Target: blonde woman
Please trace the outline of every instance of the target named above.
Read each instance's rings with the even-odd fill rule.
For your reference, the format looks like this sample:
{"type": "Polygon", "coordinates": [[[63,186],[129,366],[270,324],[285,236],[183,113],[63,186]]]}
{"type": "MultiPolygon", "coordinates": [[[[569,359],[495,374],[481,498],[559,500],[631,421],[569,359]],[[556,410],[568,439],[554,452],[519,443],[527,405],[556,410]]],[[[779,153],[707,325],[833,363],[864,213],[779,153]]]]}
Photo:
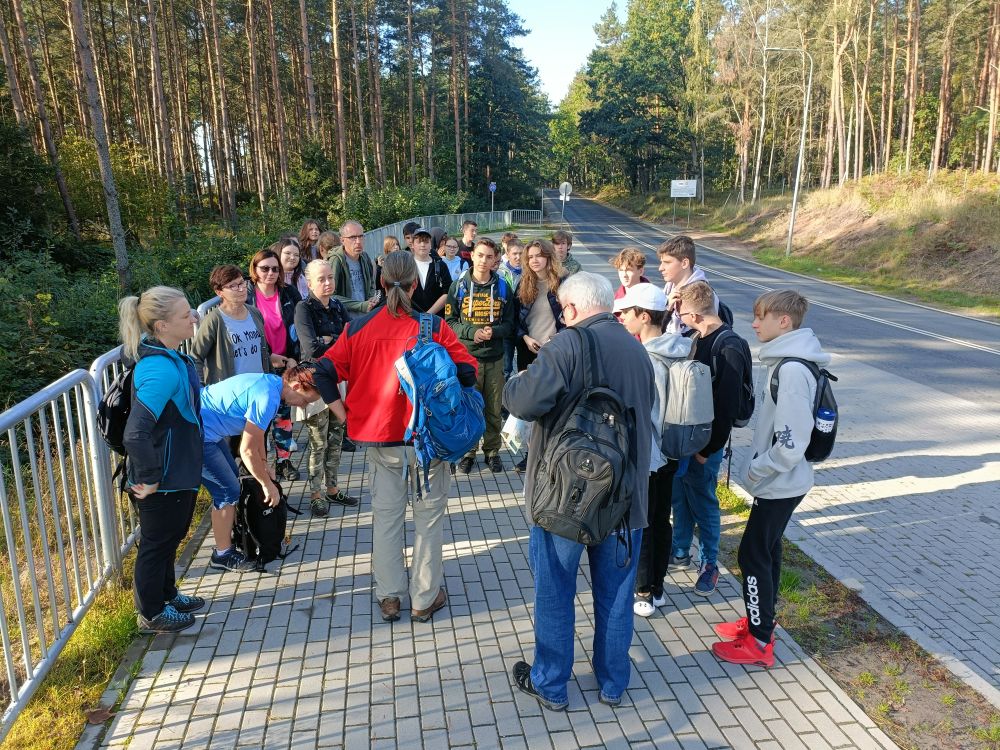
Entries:
{"type": "Polygon", "coordinates": [[[176,550],[188,531],[201,478],[203,456],[198,402],[200,381],[192,359],[178,352],[179,345],[193,335],[196,316],[181,290],[158,285],[137,296],[128,296],[119,302],[119,326],[125,362],[134,362],[132,406],[124,432],[124,443],[129,459],[127,465],[128,491],[134,499],[139,518],[139,543],[134,572],[134,593],[140,631],[148,633],[178,632],[194,624],[192,612],[204,607],[204,599],[178,593],[174,569],[176,550]]]}
{"type": "MultiPolygon", "coordinates": [[[[359,500],[346,494],[337,484],[344,436],[345,424],[333,417],[324,402],[320,401],[293,416],[297,422],[304,419],[309,431],[310,452],[308,462],[311,497],[310,506],[312,514],[319,517],[327,516],[331,502],[348,507],[358,506],[359,500]]],[[[347,320],[346,310],[334,296],[335,288],[332,268],[326,260],[314,260],[307,265],[305,274],[310,290],[308,297],[297,305],[295,312],[295,325],[299,338],[303,360],[317,360],[333,345],[342,333],[347,320]]]]}

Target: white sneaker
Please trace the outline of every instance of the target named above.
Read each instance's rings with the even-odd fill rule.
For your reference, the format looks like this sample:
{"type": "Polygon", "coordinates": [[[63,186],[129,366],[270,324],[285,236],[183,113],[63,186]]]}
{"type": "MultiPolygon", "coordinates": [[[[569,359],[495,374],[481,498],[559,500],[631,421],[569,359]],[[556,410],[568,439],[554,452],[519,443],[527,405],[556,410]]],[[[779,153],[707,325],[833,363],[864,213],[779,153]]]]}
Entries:
{"type": "Polygon", "coordinates": [[[633,609],[634,613],[639,616],[648,618],[656,611],[655,608],[650,600],[646,598],[637,596],[634,602],[633,609]]]}
{"type": "Polygon", "coordinates": [[[652,598],[652,607],[659,608],[664,606],[667,604],[668,600],[664,592],[657,596],[652,598]]]}

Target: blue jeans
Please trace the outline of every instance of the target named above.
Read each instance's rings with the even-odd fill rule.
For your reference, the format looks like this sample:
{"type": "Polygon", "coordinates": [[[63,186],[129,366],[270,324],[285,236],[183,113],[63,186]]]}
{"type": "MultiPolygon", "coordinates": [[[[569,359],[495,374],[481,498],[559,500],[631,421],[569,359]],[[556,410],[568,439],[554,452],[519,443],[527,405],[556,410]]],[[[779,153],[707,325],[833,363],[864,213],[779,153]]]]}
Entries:
{"type": "Polygon", "coordinates": [[[503,374],[505,381],[509,379],[513,373],[514,364],[515,344],[513,338],[509,337],[504,340],[503,374]]]}
{"type": "Polygon", "coordinates": [[[683,476],[674,478],[672,499],[673,517],[673,533],[672,556],[686,556],[690,550],[695,523],[699,531],[699,555],[702,563],[717,564],[720,535],[720,509],[716,491],[719,471],[725,449],[721,449],[708,457],[704,465],[692,457],[689,461],[687,471],[683,476]]]}
{"type": "Polygon", "coordinates": [[[235,504],[239,501],[240,493],[240,485],[237,466],[230,450],[228,439],[224,439],[214,443],[204,443],[203,457],[202,482],[211,495],[214,509],[220,509],[235,504]]]}
{"type": "Polygon", "coordinates": [[[543,698],[554,703],[568,702],[567,683],[573,671],[576,581],[580,559],[585,549],[588,555],[593,591],[595,628],[592,664],[604,698],[615,700],[621,697],[629,683],[631,665],[629,652],[633,631],[633,590],[642,537],[642,529],[632,531],[632,556],[624,567],[625,547],[614,533],[601,544],[589,547],[552,534],[537,526],[530,528],[529,559],[535,582],[535,648],[531,677],[534,687],[543,698]]]}

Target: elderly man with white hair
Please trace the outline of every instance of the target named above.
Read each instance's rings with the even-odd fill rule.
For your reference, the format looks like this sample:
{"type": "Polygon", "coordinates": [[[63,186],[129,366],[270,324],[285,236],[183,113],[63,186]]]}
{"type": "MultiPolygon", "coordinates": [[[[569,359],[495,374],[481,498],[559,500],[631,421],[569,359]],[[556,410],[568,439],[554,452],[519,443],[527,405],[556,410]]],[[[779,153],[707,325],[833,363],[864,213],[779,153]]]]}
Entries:
{"type": "MultiPolygon", "coordinates": [[[[600,690],[600,702],[617,707],[629,682],[631,664],[628,653],[633,631],[633,589],[643,528],[647,526],[648,482],[650,451],[636,451],[634,485],[628,490],[633,501],[628,515],[633,555],[627,555],[619,533],[613,533],[600,544],[587,546],[531,525],[528,556],[535,580],[535,646],[533,663],[517,662],[512,671],[515,685],[550,710],[561,711],[568,706],[567,684],[572,672],[577,569],[583,552],[587,552],[593,590],[595,628],[592,663],[600,690]]],[[[596,351],[610,388],[635,410],[634,435],[629,435],[631,445],[650,445],[654,374],[645,348],[612,316],[613,292],[610,282],[595,274],[580,271],[563,282],[558,293],[566,326],[586,328],[596,339],[596,351]]],[[[506,383],[502,403],[516,417],[534,422],[528,449],[525,498],[533,498],[543,477],[537,475],[537,465],[561,415],[575,403],[584,388],[584,372],[587,366],[580,335],[563,330],[539,351],[538,357],[523,373],[506,383]]]]}
{"type": "Polygon", "coordinates": [[[358,221],[349,220],[341,228],[341,237],[342,245],[332,251],[328,259],[333,270],[336,298],[344,305],[350,319],[356,319],[368,313],[379,302],[374,283],[375,273],[373,261],[364,251],[364,229],[358,221]]]}

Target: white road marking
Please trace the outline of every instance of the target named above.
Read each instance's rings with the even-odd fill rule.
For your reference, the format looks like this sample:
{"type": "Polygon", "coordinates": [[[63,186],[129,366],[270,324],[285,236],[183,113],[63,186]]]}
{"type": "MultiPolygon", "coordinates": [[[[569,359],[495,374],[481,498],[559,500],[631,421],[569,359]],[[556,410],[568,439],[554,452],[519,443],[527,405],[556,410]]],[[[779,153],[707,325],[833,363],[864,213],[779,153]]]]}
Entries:
{"type": "MultiPolygon", "coordinates": [[[[810,305],[821,307],[855,317],[882,324],[912,333],[1000,356],[1000,350],[991,348],[971,341],[949,337],[922,329],[862,313],[857,311],[810,299],[810,305]]],[[[741,284],[764,291],[771,291],[775,288],[753,282],[708,266],[701,266],[720,276],[741,284]]],[[[656,250],[656,246],[643,241],[614,225],[608,225],[611,229],[636,243],[648,248],[656,250]]]]}

